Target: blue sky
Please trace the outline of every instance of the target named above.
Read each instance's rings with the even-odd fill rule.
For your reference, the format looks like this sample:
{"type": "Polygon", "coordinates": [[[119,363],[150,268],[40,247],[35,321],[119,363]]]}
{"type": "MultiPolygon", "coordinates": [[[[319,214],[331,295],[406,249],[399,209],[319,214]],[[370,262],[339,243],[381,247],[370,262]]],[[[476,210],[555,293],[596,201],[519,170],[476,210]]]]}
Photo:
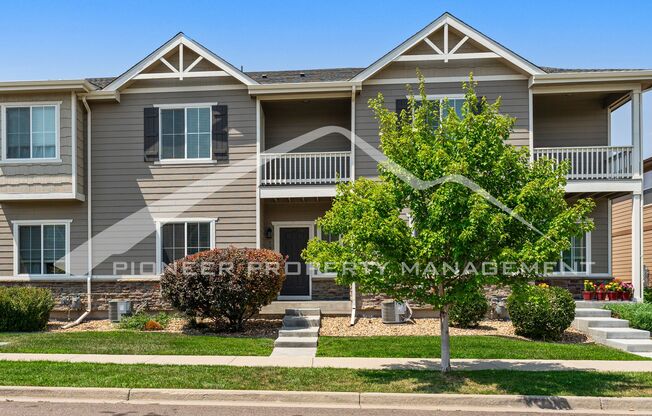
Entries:
{"type": "MultiPolygon", "coordinates": [[[[5,2],[0,17],[0,44],[4,58],[0,67],[0,80],[61,79],[119,75],[181,30],[236,66],[248,70],[301,69],[368,65],[444,12],[449,12],[538,65],[568,67],[652,68],[652,43],[644,40],[652,38],[652,27],[649,23],[652,2],[640,0],[615,1],[586,0],[534,2],[514,1],[426,1],[340,0],[318,1],[187,1],[52,1],[5,2]]],[[[646,97],[645,120],[652,120],[652,97],[646,97]]],[[[652,142],[652,128],[649,133],[647,143],[652,142]]]]}

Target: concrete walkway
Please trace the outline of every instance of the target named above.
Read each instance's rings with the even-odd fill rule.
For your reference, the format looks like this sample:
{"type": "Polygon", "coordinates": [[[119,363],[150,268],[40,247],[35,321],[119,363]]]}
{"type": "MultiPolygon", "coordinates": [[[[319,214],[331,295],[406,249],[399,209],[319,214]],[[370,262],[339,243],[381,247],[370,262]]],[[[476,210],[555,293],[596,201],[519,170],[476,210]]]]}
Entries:
{"type": "MultiPolygon", "coordinates": [[[[176,355],[110,355],[88,354],[47,354],[3,353],[0,357],[0,361],[49,361],[53,362],[135,364],[182,365],[232,366],[261,367],[326,368],[370,369],[391,370],[435,370],[440,368],[440,359],[400,358],[367,358],[274,356],[198,356],[176,355]]],[[[613,372],[652,372],[652,361],[608,361],[586,360],[524,360],[480,359],[455,359],[451,361],[455,370],[506,370],[529,371],[554,371],[587,370],[613,372]]]]}

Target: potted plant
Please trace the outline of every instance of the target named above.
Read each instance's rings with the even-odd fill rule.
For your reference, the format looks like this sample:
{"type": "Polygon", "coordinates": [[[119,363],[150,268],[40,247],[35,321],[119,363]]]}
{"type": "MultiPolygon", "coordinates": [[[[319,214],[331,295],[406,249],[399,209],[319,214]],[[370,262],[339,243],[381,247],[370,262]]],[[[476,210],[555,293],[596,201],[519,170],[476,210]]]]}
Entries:
{"type": "Polygon", "coordinates": [[[632,283],[628,282],[623,282],[621,285],[622,295],[622,299],[623,301],[627,301],[631,300],[631,298],[633,291],[633,287],[632,283]]]}
{"type": "Polygon", "coordinates": [[[615,279],[606,284],[607,295],[609,300],[612,301],[620,300],[622,292],[620,282],[616,279],[615,279]]]}
{"type": "Polygon", "coordinates": [[[584,291],[582,292],[583,300],[588,301],[592,300],[594,296],[596,290],[596,286],[592,281],[588,280],[584,280],[584,291]]]}
{"type": "Polygon", "coordinates": [[[604,301],[606,296],[606,287],[604,283],[600,283],[596,288],[596,300],[600,301],[604,301]]]}

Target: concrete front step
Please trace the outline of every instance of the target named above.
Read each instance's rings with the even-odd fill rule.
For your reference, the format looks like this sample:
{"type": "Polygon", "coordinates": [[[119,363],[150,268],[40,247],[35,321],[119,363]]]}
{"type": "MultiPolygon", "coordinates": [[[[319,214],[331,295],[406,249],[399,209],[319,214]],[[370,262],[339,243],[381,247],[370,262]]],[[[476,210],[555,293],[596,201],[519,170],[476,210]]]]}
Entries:
{"type": "Polygon", "coordinates": [[[315,327],[306,328],[298,327],[283,327],[279,332],[279,337],[317,337],[319,333],[319,328],[315,327]]]}
{"type": "Polygon", "coordinates": [[[578,329],[582,331],[586,331],[590,328],[629,328],[629,321],[621,319],[612,318],[608,317],[600,318],[587,318],[582,317],[576,318],[573,322],[573,326],[578,329]]]}
{"type": "Polygon", "coordinates": [[[579,308],[575,310],[575,318],[593,317],[597,318],[602,317],[606,318],[611,317],[611,313],[609,310],[593,308],[579,308]]]}
{"type": "Polygon", "coordinates": [[[318,308],[289,308],[285,309],[285,316],[304,316],[319,317],[321,314],[321,310],[318,308]]]}
{"type": "Polygon", "coordinates": [[[285,316],[283,319],[283,327],[286,328],[290,327],[295,328],[303,328],[320,327],[320,318],[311,316],[306,317],[304,316],[285,316]]]}
{"type": "Polygon", "coordinates": [[[318,342],[318,337],[280,337],[275,340],[274,347],[289,348],[305,348],[316,347],[318,342]]]}
{"type": "Polygon", "coordinates": [[[608,339],[604,341],[605,345],[615,348],[630,352],[637,353],[643,352],[644,353],[652,353],[652,340],[638,339],[608,339]]]}
{"type": "Polygon", "coordinates": [[[599,341],[603,341],[607,339],[650,339],[650,332],[642,330],[627,328],[589,328],[587,331],[593,338],[599,341]]]}

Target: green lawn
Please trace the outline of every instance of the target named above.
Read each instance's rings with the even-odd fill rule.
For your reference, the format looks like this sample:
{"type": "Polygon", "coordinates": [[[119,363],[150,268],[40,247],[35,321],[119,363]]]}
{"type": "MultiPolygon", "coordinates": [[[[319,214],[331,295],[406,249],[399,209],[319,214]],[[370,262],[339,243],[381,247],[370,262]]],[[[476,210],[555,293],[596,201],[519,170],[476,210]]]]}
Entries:
{"type": "Polygon", "coordinates": [[[604,396],[652,396],[652,373],[612,373],[568,371],[534,372],[504,371],[460,371],[444,376],[437,371],[403,370],[360,370],[321,368],[282,368],[260,367],[188,366],[130,365],[40,362],[0,362],[0,385],[64,386],[79,387],[181,388],[218,389],[298,390],[327,391],[428,393],[497,394],[604,396]]]}
{"type": "Polygon", "coordinates": [[[270,338],[246,338],[219,336],[189,335],[172,333],[164,333],[129,331],[87,331],[89,332],[4,333],[0,333],[0,342],[9,342],[8,346],[0,346],[0,352],[49,353],[122,354],[164,355],[168,354],[177,355],[246,355],[265,356],[271,354],[274,340],[270,338]]]}
{"type": "MultiPolygon", "coordinates": [[[[451,352],[452,358],[506,359],[548,359],[581,360],[647,360],[645,358],[597,344],[565,344],[529,341],[496,336],[451,336],[451,352]]],[[[320,337],[317,355],[324,357],[339,357],[438,358],[440,354],[440,338],[432,336],[374,336],[372,337],[320,337]]]]}

